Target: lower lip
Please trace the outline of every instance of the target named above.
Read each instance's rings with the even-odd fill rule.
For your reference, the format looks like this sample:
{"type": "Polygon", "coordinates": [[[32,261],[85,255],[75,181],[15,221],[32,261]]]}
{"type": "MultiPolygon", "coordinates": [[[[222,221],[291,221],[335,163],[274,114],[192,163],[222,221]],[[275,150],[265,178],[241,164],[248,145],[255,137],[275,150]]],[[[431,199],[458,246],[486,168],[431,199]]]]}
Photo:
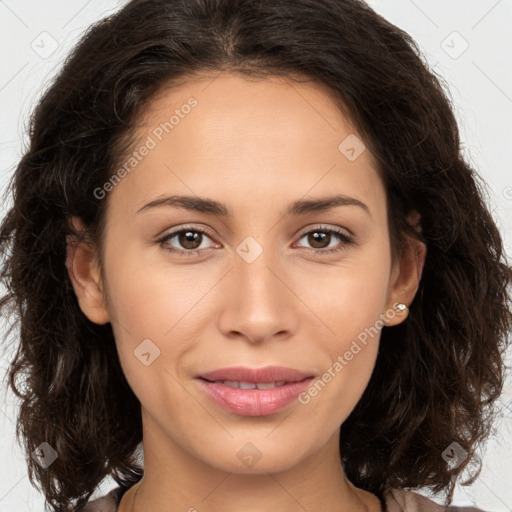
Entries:
{"type": "Polygon", "coordinates": [[[289,383],[275,388],[246,390],[232,387],[207,381],[203,379],[198,379],[199,383],[208,395],[222,408],[230,412],[246,416],[258,416],[269,415],[278,412],[294,401],[301,392],[305,390],[313,379],[312,376],[301,381],[289,383]]]}

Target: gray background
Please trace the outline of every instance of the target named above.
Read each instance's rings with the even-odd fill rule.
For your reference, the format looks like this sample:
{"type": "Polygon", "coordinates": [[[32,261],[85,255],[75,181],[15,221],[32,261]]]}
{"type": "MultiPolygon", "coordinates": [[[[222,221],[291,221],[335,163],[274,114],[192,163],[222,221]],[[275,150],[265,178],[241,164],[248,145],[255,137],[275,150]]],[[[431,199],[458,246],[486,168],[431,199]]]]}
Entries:
{"type": "MultiPolygon", "coordinates": [[[[419,44],[430,67],[446,79],[459,122],[466,157],[488,184],[489,202],[503,234],[509,258],[512,254],[512,178],[510,158],[512,103],[512,0],[372,0],[368,3],[379,13],[412,35],[419,44]]],[[[27,141],[25,129],[29,114],[47,82],[58,69],[69,50],[89,24],[113,12],[125,3],[112,0],[35,1],[0,0],[0,184],[2,191],[27,141]]],[[[502,400],[504,417],[496,425],[496,434],[481,451],[484,466],[480,477],[471,488],[457,487],[454,504],[475,504],[488,511],[512,512],[512,387],[509,379],[502,400]]],[[[14,440],[16,404],[13,394],[2,385],[0,404],[0,512],[43,511],[43,500],[39,492],[30,485],[23,453],[14,440]]],[[[0,351],[2,377],[13,354],[12,347],[0,351]]],[[[106,480],[95,495],[103,494],[115,484],[106,480]]],[[[2,218],[9,205],[0,204],[0,214],[2,218]]]]}

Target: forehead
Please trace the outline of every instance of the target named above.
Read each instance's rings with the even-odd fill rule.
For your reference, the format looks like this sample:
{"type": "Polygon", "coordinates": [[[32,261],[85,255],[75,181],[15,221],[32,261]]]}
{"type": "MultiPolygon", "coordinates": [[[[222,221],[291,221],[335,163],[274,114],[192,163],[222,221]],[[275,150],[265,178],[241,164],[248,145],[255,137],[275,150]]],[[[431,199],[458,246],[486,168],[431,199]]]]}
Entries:
{"type": "Polygon", "coordinates": [[[308,193],[315,195],[341,187],[341,192],[377,197],[380,182],[374,157],[367,149],[348,118],[343,115],[326,87],[314,82],[298,83],[283,77],[250,78],[230,73],[214,76],[199,76],[172,87],[165,87],[148,103],[139,119],[132,150],[139,153],[128,174],[116,188],[123,188],[125,194],[137,199],[137,205],[149,198],[179,189],[182,193],[212,196],[212,190],[225,199],[230,196],[236,198],[248,193],[267,199],[278,192],[301,196],[308,193]],[[356,150],[356,157],[346,152],[347,148],[356,150]]]}

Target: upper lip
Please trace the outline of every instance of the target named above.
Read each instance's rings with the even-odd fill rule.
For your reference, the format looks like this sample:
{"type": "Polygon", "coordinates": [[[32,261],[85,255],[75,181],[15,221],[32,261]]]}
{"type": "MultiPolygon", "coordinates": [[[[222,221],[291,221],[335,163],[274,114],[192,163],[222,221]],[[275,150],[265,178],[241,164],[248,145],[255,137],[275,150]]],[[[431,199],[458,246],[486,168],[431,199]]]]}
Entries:
{"type": "Polygon", "coordinates": [[[199,374],[198,377],[212,382],[225,380],[243,382],[266,383],[282,381],[291,382],[297,382],[313,376],[313,374],[290,368],[278,366],[270,366],[259,368],[253,368],[238,366],[234,367],[224,368],[199,374]]]}

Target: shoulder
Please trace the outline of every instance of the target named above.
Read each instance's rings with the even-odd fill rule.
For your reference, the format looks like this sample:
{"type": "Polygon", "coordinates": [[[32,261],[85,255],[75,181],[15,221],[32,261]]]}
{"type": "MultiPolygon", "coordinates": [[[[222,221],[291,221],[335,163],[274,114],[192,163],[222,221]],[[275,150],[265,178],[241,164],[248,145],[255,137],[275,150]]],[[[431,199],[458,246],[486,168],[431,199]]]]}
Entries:
{"type": "Polygon", "coordinates": [[[126,489],[119,486],[117,486],[109,492],[106,495],[88,502],[82,512],[116,512],[121,498],[124,493],[126,489]]]}
{"type": "Polygon", "coordinates": [[[388,508],[388,512],[485,512],[483,510],[471,507],[444,506],[440,505],[416,492],[399,489],[392,489],[386,496],[386,504],[388,508]]]}

